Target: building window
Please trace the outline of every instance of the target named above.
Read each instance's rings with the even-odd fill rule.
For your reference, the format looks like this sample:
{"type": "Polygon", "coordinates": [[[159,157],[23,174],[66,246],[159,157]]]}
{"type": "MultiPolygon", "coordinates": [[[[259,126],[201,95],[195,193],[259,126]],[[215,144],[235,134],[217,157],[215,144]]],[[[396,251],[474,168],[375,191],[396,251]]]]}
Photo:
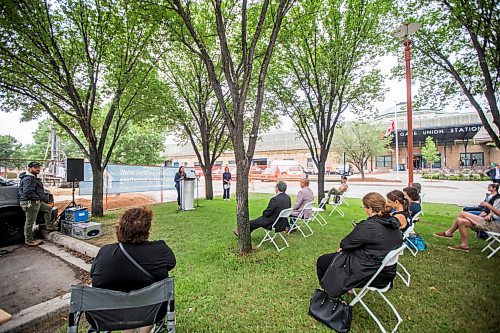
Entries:
{"type": "Polygon", "coordinates": [[[194,162],[194,166],[200,166],[200,162],[194,162]]]}
{"type": "Polygon", "coordinates": [[[477,161],[477,166],[484,166],[484,153],[482,152],[477,152],[475,153],[461,153],[460,156],[460,160],[462,160],[464,162],[465,166],[471,166],[473,158],[475,158],[477,161]]]}
{"type": "Polygon", "coordinates": [[[388,155],[390,156],[380,156],[376,157],[376,168],[381,168],[383,167],[388,168],[392,168],[392,155],[388,155]]]}
{"type": "Polygon", "coordinates": [[[217,166],[222,166],[223,165],[223,161],[215,161],[214,165],[217,166]]]}
{"type": "Polygon", "coordinates": [[[315,166],[314,162],[312,158],[307,158],[307,169],[313,169],[315,166]]]}
{"type": "Polygon", "coordinates": [[[229,160],[228,163],[230,165],[234,165],[235,163],[235,161],[233,160],[229,160]]]}

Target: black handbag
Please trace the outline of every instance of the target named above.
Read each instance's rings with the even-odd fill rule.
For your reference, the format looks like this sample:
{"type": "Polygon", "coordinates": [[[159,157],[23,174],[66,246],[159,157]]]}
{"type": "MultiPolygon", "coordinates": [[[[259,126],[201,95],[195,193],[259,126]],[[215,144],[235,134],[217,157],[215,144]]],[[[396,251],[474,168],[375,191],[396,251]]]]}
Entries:
{"type": "Polygon", "coordinates": [[[352,307],[340,298],[333,298],[324,291],[320,289],[316,289],[311,299],[309,310],[309,314],[329,327],[338,332],[349,332],[352,318],[352,307]]]}

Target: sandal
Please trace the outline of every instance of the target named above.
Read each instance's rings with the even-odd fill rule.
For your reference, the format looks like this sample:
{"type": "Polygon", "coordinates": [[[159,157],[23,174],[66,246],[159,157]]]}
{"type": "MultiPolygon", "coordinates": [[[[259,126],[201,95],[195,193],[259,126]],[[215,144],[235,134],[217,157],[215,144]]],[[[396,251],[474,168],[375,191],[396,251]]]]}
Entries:
{"type": "Polygon", "coordinates": [[[448,248],[452,250],[461,251],[469,253],[469,248],[467,247],[461,246],[463,245],[460,245],[456,246],[448,246],[448,248]]]}
{"type": "Polygon", "coordinates": [[[453,238],[453,235],[446,235],[446,233],[444,232],[434,232],[433,235],[437,237],[444,238],[453,238]]]}

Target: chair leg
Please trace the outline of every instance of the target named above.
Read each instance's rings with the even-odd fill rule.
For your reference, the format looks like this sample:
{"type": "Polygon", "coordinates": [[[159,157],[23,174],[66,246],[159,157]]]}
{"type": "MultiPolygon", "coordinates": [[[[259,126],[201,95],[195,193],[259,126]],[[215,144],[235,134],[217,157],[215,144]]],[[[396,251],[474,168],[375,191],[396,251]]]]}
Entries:
{"type": "Polygon", "coordinates": [[[391,333],[396,332],[396,331],[398,327],[401,323],[403,321],[401,317],[393,305],[382,292],[378,292],[386,302],[391,308],[397,319],[397,323],[396,325],[391,332],[391,333]]]}
{"type": "Polygon", "coordinates": [[[275,235],[271,238],[271,242],[273,243],[277,250],[279,252],[289,247],[289,245],[288,243],[281,233],[275,233],[275,235]],[[279,235],[286,245],[285,246],[285,247],[280,248],[275,240],[275,239],[277,235],[279,235]]]}
{"type": "Polygon", "coordinates": [[[300,227],[301,234],[302,232],[303,237],[308,237],[312,235],[313,235],[313,231],[309,225],[309,221],[307,220],[303,220],[301,224],[302,224],[302,227],[304,226],[306,226],[309,231],[309,233],[307,233],[307,235],[303,232],[302,228],[301,228],[300,227]]]}
{"type": "Polygon", "coordinates": [[[401,279],[406,286],[409,287],[410,283],[411,275],[405,267],[398,261],[397,265],[404,271],[407,277],[408,278],[403,277],[403,275],[398,271],[396,272],[397,274],[401,279]]]}
{"type": "Polygon", "coordinates": [[[315,217],[315,218],[321,226],[325,226],[328,222],[321,214],[317,214],[315,217]]]}
{"type": "Polygon", "coordinates": [[[418,253],[419,252],[417,247],[412,242],[408,241],[406,242],[407,246],[407,247],[411,254],[412,254],[415,258],[418,253]]]}
{"type": "Polygon", "coordinates": [[[266,233],[264,237],[257,247],[260,247],[264,242],[269,240],[271,239],[270,235],[270,231],[266,230],[266,233]]]}

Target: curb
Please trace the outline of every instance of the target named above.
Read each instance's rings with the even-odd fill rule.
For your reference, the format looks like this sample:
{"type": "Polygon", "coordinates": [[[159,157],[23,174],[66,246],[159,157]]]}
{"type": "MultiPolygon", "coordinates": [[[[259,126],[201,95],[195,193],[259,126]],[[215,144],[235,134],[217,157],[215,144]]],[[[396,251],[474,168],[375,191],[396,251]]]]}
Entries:
{"type": "Polygon", "coordinates": [[[58,245],[61,245],[70,249],[78,252],[93,258],[95,258],[100,248],[96,246],[89,244],[85,242],[62,234],[58,232],[52,232],[50,233],[44,233],[44,238],[58,245]]]}
{"type": "Polygon", "coordinates": [[[13,315],[12,320],[1,325],[0,328],[0,333],[7,333],[22,332],[27,328],[39,323],[45,319],[55,315],[64,311],[68,311],[69,307],[71,292],[66,294],[52,299],[23,310],[17,314],[13,315]]]}

